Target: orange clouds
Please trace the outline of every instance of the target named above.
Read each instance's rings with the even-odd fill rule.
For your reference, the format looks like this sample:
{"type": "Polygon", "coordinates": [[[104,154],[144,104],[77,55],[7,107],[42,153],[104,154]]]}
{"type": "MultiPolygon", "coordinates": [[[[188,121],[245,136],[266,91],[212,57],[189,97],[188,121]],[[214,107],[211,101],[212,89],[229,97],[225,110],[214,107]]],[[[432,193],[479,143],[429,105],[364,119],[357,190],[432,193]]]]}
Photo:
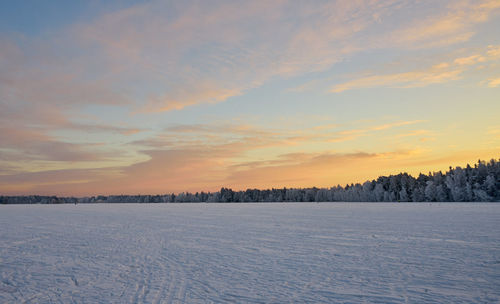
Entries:
{"type": "Polygon", "coordinates": [[[0,142],[2,142],[2,146],[0,150],[0,156],[7,157],[12,160],[26,161],[33,160],[72,161],[93,161],[102,160],[112,156],[110,154],[96,149],[87,145],[76,144],[59,141],[48,136],[39,130],[35,129],[23,129],[0,127],[0,142]]]}
{"type": "Polygon", "coordinates": [[[486,61],[486,58],[480,55],[474,55],[470,56],[461,58],[458,58],[454,60],[454,63],[460,65],[472,65],[477,63],[486,61]]]}
{"type": "Polygon", "coordinates": [[[175,110],[180,110],[186,107],[202,103],[216,103],[224,101],[231,97],[240,95],[243,93],[238,89],[225,89],[214,86],[204,86],[199,84],[190,92],[185,92],[181,91],[171,95],[177,95],[177,98],[172,96],[161,98],[154,98],[154,100],[150,100],[139,112],[159,112],[175,110]]]}
{"type": "MultiPolygon", "coordinates": [[[[456,80],[463,78],[463,74],[469,70],[471,66],[495,61],[500,58],[498,48],[498,46],[490,46],[481,54],[476,54],[465,57],[460,57],[455,59],[450,62],[443,62],[433,65],[429,68],[406,72],[389,74],[362,75],[361,77],[333,86],[329,91],[333,93],[340,93],[349,90],[380,87],[401,88],[407,88],[424,87],[429,85],[443,83],[456,80]]],[[[489,79],[488,86],[493,87],[497,86],[496,79],[489,79]]]]}
{"type": "Polygon", "coordinates": [[[145,151],[150,159],[129,166],[74,170],[72,169],[31,173],[8,174],[0,177],[0,189],[6,194],[32,193],[74,195],[103,194],[145,194],[188,191],[217,190],[222,186],[236,189],[282,187],[306,187],[311,186],[326,187],[371,179],[383,174],[395,174],[401,171],[407,171],[415,175],[421,171],[446,169],[450,165],[463,165],[472,159],[490,157],[494,151],[482,151],[442,152],[438,153],[423,149],[403,150],[387,150],[376,153],[359,152],[351,153],[337,153],[333,151],[326,151],[315,153],[287,153],[261,160],[240,157],[259,147],[248,141],[242,140],[231,144],[218,144],[180,148],[157,149],[145,151]]]}
{"type": "Polygon", "coordinates": [[[339,93],[344,91],[362,88],[387,87],[400,88],[423,87],[432,84],[441,83],[453,80],[457,80],[462,72],[462,70],[458,69],[450,71],[438,71],[434,67],[426,71],[419,71],[382,75],[374,75],[360,78],[336,85],[330,91],[334,93],[339,93]]]}
{"type": "MultiPolygon", "coordinates": [[[[443,46],[459,43],[469,40],[475,33],[474,25],[485,22],[493,15],[497,12],[500,7],[497,0],[484,0],[480,1],[472,0],[465,0],[463,1],[454,1],[448,2],[445,10],[441,11],[437,9],[435,14],[414,20],[411,24],[390,33],[384,41],[397,43],[408,47],[427,48],[443,46]]],[[[432,5],[439,6],[439,4],[445,4],[445,1],[440,3],[433,3],[432,5]]]]}
{"type": "Polygon", "coordinates": [[[489,79],[488,82],[488,87],[492,88],[496,88],[496,87],[500,86],[500,78],[495,78],[497,79],[489,79]]]}
{"type": "Polygon", "coordinates": [[[288,152],[289,143],[292,139],[300,149],[336,136],[346,136],[350,133],[368,135],[374,132],[387,132],[420,123],[422,121],[398,121],[389,123],[377,124],[360,129],[333,131],[346,126],[334,124],[319,125],[306,129],[301,129],[303,136],[299,138],[292,130],[268,130],[249,125],[214,124],[210,125],[174,125],[165,129],[165,135],[147,141],[131,143],[146,147],[142,152],[148,159],[133,164],[95,169],[82,169],[52,170],[38,172],[10,173],[0,178],[0,189],[8,194],[33,193],[75,195],[95,194],[99,193],[108,194],[125,193],[129,194],[216,190],[223,186],[239,189],[250,187],[266,188],[278,187],[330,186],[372,178],[382,173],[391,173],[425,156],[427,152],[421,149],[405,150],[382,150],[378,152],[364,152],[342,153],[331,150],[320,150],[316,152],[288,152]],[[218,135],[215,139],[203,140],[208,135],[218,135]],[[251,156],[256,150],[265,153],[251,156]],[[273,153],[269,153],[268,148],[278,149],[273,153]]]}
{"type": "MultiPolygon", "coordinates": [[[[285,1],[253,1],[245,4],[219,3],[214,5],[182,3],[170,6],[155,2],[137,5],[123,10],[102,15],[91,23],[77,25],[71,32],[78,40],[78,45],[97,47],[100,51],[99,55],[109,71],[113,71],[139,83],[147,79],[146,85],[153,84],[160,89],[154,90],[136,105],[135,112],[146,113],[178,110],[199,104],[219,103],[240,95],[267,82],[274,77],[290,77],[312,72],[325,71],[344,58],[368,49],[420,47],[425,44],[432,46],[467,41],[474,33],[473,25],[487,20],[497,7],[490,1],[464,1],[459,4],[454,3],[436,5],[429,17],[413,16],[395,28],[384,25],[400,13],[415,9],[416,5],[410,1],[366,1],[337,1],[318,4],[294,5],[285,1]]],[[[348,86],[333,88],[334,93],[358,87],[378,86],[392,84],[398,87],[420,86],[458,79],[461,70],[435,72],[431,70],[396,74],[366,79],[362,82],[352,83],[348,86]]]]}

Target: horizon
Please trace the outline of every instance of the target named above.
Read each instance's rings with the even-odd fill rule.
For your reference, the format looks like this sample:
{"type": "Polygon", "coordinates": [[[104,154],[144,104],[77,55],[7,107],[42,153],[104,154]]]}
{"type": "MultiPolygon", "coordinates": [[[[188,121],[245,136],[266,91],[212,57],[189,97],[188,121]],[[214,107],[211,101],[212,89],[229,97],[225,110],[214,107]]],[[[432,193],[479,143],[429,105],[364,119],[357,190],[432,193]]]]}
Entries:
{"type": "Polygon", "coordinates": [[[90,195],[171,193],[253,189],[327,187],[370,181],[379,177],[405,172],[414,176],[420,173],[447,171],[449,167],[463,167],[478,160],[498,159],[500,148],[500,0],[475,0],[431,2],[395,1],[332,1],[305,3],[283,1],[219,2],[127,1],[53,1],[46,3],[29,1],[0,3],[0,195],[49,195],[82,197],[90,195]]]}
{"type": "MultiPolygon", "coordinates": [[[[153,197],[162,196],[169,196],[173,195],[178,196],[184,194],[188,195],[209,194],[207,195],[218,193],[220,194],[223,190],[227,190],[235,192],[242,192],[255,190],[259,191],[282,190],[308,190],[312,189],[323,190],[329,190],[341,188],[347,190],[347,188],[355,186],[363,186],[364,188],[365,183],[377,183],[380,178],[389,178],[402,175],[406,175],[415,179],[419,179],[423,175],[430,178],[436,175],[441,175],[446,176],[456,170],[464,169],[464,170],[469,168],[475,170],[479,164],[488,165],[500,163],[500,157],[499,159],[479,160],[475,163],[472,164],[468,163],[464,166],[457,166],[455,167],[449,166],[448,170],[444,172],[440,170],[424,173],[420,172],[417,176],[406,172],[402,172],[381,176],[363,181],[357,182],[346,183],[345,186],[340,184],[323,187],[310,186],[300,187],[261,188],[246,188],[236,189],[221,187],[219,189],[206,191],[201,190],[197,191],[168,192],[158,193],[112,193],[106,194],[100,193],[96,193],[83,196],[63,196],[55,194],[37,194],[33,193],[29,194],[13,195],[2,195],[0,192],[0,197],[30,197],[34,196],[47,197],[70,198],[89,198],[121,196],[149,196],[153,197]]],[[[476,184],[478,185],[469,185],[473,187],[476,192],[486,185],[476,184]]],[[[494,199],[494,194],[488,199],[494,199]]],[[[452,200],[453,201],[442,201],[445,202],[457,202],[452,200]]],[[[484,183],[484,181],[480,181],[479,182],[484,183]]]]}

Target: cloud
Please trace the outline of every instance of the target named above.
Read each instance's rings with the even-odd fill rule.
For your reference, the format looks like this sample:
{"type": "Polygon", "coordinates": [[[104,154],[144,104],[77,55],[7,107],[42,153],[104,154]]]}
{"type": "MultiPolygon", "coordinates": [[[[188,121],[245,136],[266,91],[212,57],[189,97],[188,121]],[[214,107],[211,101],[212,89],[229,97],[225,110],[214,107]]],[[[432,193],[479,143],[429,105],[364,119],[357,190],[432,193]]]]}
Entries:
{"type": "Polygon", "coordinates": [[[58,108],[36,106],[28,108],[11,103],[2,105],[0,113],[0,140],[1,144],[0,151],[1,157],[27,166],[29,163],[41,160],[61,163],[65,162],[69,165],[79,162],[95,162],[108,161],[112,159],[117,159],[128,151],[117,151],[116,147],[87,139],[88,134],[95,134],[99,136],[113,134],[123,136],[128,136],[142,132],[144,129],[122,126],[116,126],[108,124],[97,123],[87,120],[83,123],[73,121],[58,108]],[[65,137],[53,135],[60,134],[65,131],[65,137]]]}
{"type": "Polygon", "coordinates": [[[128,136],[143,132],[145,129],[138,128],[117,126],[106,124],[101,124],[97,123],[93,124],[89,123],[77,123],[68,121],[64,124],[58,125],[57,128],[59,130],[70,130],[88,133],[115,133],[128,136]]]}
{"type": "MultiPolygon", "coordinates": [[[[366,74],[349,81],[335,85],[329,91],[333,93],[340,93],[348,90],[380,87],[399,88],[411,88],[422,87],[457,80],[462,78],[464,73],[468,71],[472,66],[498,60],[500,57],[500,51],[498,51],[499,46],[489,46],[483,53],[475,54],[465,57],[461,57],[454,59],[449,62],[443,62],[435,64],[428,68],[404,72],[388,74],[366,74]]],[[[491,83],[495,84],[495,80],[492,79],[489,86],[491,87],[491,83]]]]}
{"type": "Polygon", "coordinates": [[[180,148],[219,145],[230,142],[238,142],[242,141],[251,142],[254,149],[269,147],[274,147],[296,145],[304,145],[321,142],[326,143],[338,143],[355,139],[372,133],[425,122],[424,120],[414,120],[410,121],[398,121],[382,124],[378,124],[361,129],[345,129],[347,125],[334,124],[330,123],[317,125],[306,128],[265,128],[247,124],[236,124],[223,122],[211,124],[183,124],[173,125],[166,128],[164,133],[150,139],[133,141],[129,144],[153,148],[163,148],[161,147],[180,148]]]}
{"type": "MultiPolygon", "coordinates": [[[[98,45],[107,56],[107,61],[113,66],[120,66],[120,72],[133,73],[140,83],[143,77],[163,89],[150,94],[144,102],[139,103],[137,112],[169,111],[204,103],[219,103],[260,85],[275,75],[286,76],[316,70],[323,70],[340,59],[339,55],[345,52],[325,44],[323,33],[306,29],[305,22],[321,9],[315,6],[299,7],[291,6],[284,1],[254,1],[243,4],[224,3],[212,5],[185,3],[167,7],[163,4],[153,2],[104,15],[91,24],[82,24],[74,30],[84,44],[98,45]],[[299,23],[305,25],[302,29],[286,20],[293,15],[299,23]],[[173,15],[163,13],[174,10],[173,15]]],[[[351,24],[343,25],[340,20],[333,24],[322,24],[336,30],[327,32],[332,39],[349,35],[351,24]]],[[[360,7],[356,5],[349,7],[336,7],[351,11],[360,7]]],[[[328,19],[320,22],[332,22],[328,19]]]]}
{"type": "Polygon", "coordinates": [[[0,58],[0,98],[6,103],[38,107],[42,106],[46,107],[67,108],[75,106],[85,106],[90,104],[121,105],[128,103],[128,97],[123,94],[112,85],[113,80],[108,78],[109,74],[101,70],[103,69],[91,71],[96,68],[91,56],[97,57],[93,52],[89,51],[89,56],[75,51],[73,46],[74,42],[73,38],[67,36],[66,32],[62,32],[60,37],[49,37],[49,39],[0,37],[0,50],[3,54],[0,58]]]}
{"type": "Polygon", "coordinates": [[[492,60],[499,59],[500,59],[500,46],[489,45],[488,47],[487,54],[488,58],[492,60]]]}
{"type": "Polygon", "coordinates": [[[437,3],[435,2],[429,5],[433,12],[428,14],[422,18],[422,16],[415,16],[415,18],[401,28],[389,33],[387,37],[381,40],[387,43],[391,43],[414,48],[435,48],[467,41],[475,34],[474,25],[485,22],[495,14],[500,7],[495,0],[465,0],[463,1],[445,1],[437,3]]]}
{"type": "MultiPolygon", "coordinates": [[[[268,130],[245,124],[213,123],[215,124],[171,125],[165,129],[166,135],[185,139],[181,142],[159,143],[164,138],[160,136],[151,138],[151,142],[145,142],[141,153],[148,158],[128,165],[110,166],[104,168],[53,170],[17,173],[10,171],[0,178],[0,188],[3,193],[30,193],[75,195],[98,194],[147,194],[173,192],[218,190],[222,185],[233,189],[283,187],[328,186],[366,180],[382,174],[389,174],[401,169],[418,171],[414,162],[425,162],[430,152],[416,145],[404,149],[396,148],[374,148],[369,151],[351,149],[347,152],[340,152],[327,148],[317,149],[313,152],[307,152],[305,148],[316,142],[325,143],[325,139],[340,136],[358,135],[363,136],[419,124],[424,121],[397,121],[389,123],[379,123],[360,129],[337,130],[345,127],[328,124],[313,126],[298,135],[292,130],[268,130]],[[300,135],[303,137],[297,140],[302,146],[295,152],[291,152],[287,147],[291,139],[300,135]],[[198,141],[209,135],[222,136],[218,140],[198,141]],[[260,154],[270,147],[276,148],[276,152],[260,154]],[[316,128],[319,126],[329,126],[324,128],[316,128]]],[[[405,133],[401,133],[399,137],[420,135],[426,133],[420,129],[405,133]]],[[[450,164],[443,159],[442,163],[450,164]]]]}
{"type": "Polygon", "coordinates": [[[24,162],[24,166],[31,162],[42,160],[61,163],[94,162],[109,160],[111,156],[117,156],[123,153],[96,146],[90,141],[83,145],[81,133],[116,133],[122,135],[129,135],[140,131],[142,129],[124,126],[114,126],[94,121],[81,114],[81,109],[93,105],[123,106],[129,102],[128,97],[114,89],[110,79],[101,74],[88,75],[93,64],[83,62],[88,58],[80,58],[86,56],[73,53],[73,46],[63,34],[61,39],[69,44],[62,47],[61,42],[53,37],[47,41],[36,38],[0,36],[0,141],[3,156],[17,162],[24,162]],[[78,132],[80,136],[64,140],[56,137],[52,134],[62,131],[78,132]],[[80,122],[76,121],[75,117],[79,118],[80,122]]]}
{"type": "Polygon", "coordinates": [[[50,170],[39,172],[26,172],[9,175],[0,176],[0,184],[10,184],[30,186],[28,185],[58,184],[70,183],[72,184],[89,182],[90,181],[107,177],[116,177],[116,171],[111,168],[104,169],[74,169],[50,170]]]}
{"type": "Polygon", "coordinates": [[[384,130],[396,127],[402,126],[411,125],[424,122],[423,120],[414,120],[412,121],[402,121],[390,123],[385,124],[372,127],[371,130],[377,131],[384,130]]]}
{"type": "MultiPolygon", "coordinates": [[[[359,52],[379,48],[382,42],[384,48],[413,46],[422,47],[422,42],[443,44],[446,40],[466,40],[471,37],[473,24],[486,21],[496,7],[486,2],[468,1],[462,5],[435,5],[428,19],[421,20],[421,15],[428,12],[425,4],[416,4],[410,1],[375,1],[363,0],[354,2],[342,1],[298,5],[284,1],[254,1],[243,4],[224,3],[206,4],[185,2],[171,5],[160,2],[150,2],[100,16],[91,23],[77,25],[73,34],[80,39],[80,45],[97,47],[100,56],[106,55],[105,62],[120,73],[128,75],[129,81],[144,82],[162,89],[154,89],[137,104],[136,112],[156,112],[178,110],[199,104],[219,103],[258,87],[275,77],[288,77],[326,70],[345,58],[359,52]],[[398,15],[409,11],[416,12],[409,21],[401,20],[398,15]],[[396,18],[403,30],[387,27],[386,22],[395,22],[396,18]],[[474,16],[466,15],[471,10],[474,16]]],[[[448,78],[456,76],[443,73],[440,77],[448,78]]],[[[422,78],[432,78],[428,75],[416,76],[422,78]]]]}
{"type": "Polygon", "coordinates": [[[0,188],[3,194],[12,195],[26,194],[49,195],[75,195],[84,196],[92,193],[92,195],[99,191],[103,191],[102,186],[102,182],[106,182],[116,179],[120,174],[112,168],[106,168],[104,169],[73,169],[49,170],[38,172],[26,172],[3,175],[0,175],[0,188]]]}
{"type": "Polygon", "coordinates": [[[78,144],[59,141],[43,133],[36,129],[18,129],[14,128],[0,127],[0,142],[2,142],[2,146],[0,150],[15,151],[16,158],[19,160],[45,160],[66,162],[85,161],[96,161],[109,159],[112,155],[116,157],[116,154],[109,154],[103,151],[99,151],[91,144],[78,144]]]}
{"type": "Polygon", "coordinates": [[[334,93],[338,93],[353,89],[381,87],[402,88],[407,88],[424,87],[430,85],[459,79],[460,75],[463,71],[461,69],[457,69],[450,71],[435,71],[437,70],[432,68],[428,70],[418,71],[381,75],[375,75],[363,77],[340,84],[334,86],[330,91],[334,93]]]}
{"type": "Polygon", "coordinates": [[[348,130],[344,131],[340,131],[333,134],[327,139],[328,142],[335,143],[343,142],[357,139],[358,138],[364,136],[366,136],[369,130],[348,130]]]}
{"type": "MultiPolygon", "coordinates": [[[[426,3],[388,0],[379,1],[361,0],[295,4],[287,1],[254,1],[243,3],[219,2],[210,4],[196,2],[168,3],[153,1],[96,16],[90,20],[76,24],[41,39],[1,39],[0,43],[2,71],[0,75],[0,91],[7,92],[1,97],[30,104],[35,103],[72,109],[92,104],[130,105],[135,113],[148,113],[177,110],[200,104],[220,103],[258,87],[276,77],[290,77],[326,70],[353,54],[373,49],[418,46],[439,43],[455,39],[462,41],[471,37],[474,24],[487,21],[497,8],[495,1],[463,1],[458,4],[452,1],[432,5],[431,11],[426,3]],[[408,21],[398,17],[402,14],[409,14],[408,21]],[[400,29],[386,26],[397,22],[400,29]],[[422,14],[431,16],[422,19],[422,14]]],[[[435,83],[428,75],[402,75],[414,82],[435,83]]],[[[457,75],[442,74],[438,78],[453,78],[457,75]]]]}
{"type": "Polygon", "coordinates": [[[492,88],[496,88],[496,87],[500,86],[500,78],[495,78],[497,79],[489,79],[488,82],[488,87],[492,88]]]}
{"type": "Polygon", "coordinates": [[[180,110],[186,107],[202,103],[216,103],[224,101],[231,97],[240,95],[243,93],[238,89],[221,89],[216,86],[203,88],[199,86],[190,92],[182,92],[185,90],[181,90],[161,98],[155,98],[148,101],[146,105],[139,110],[139,112],[161,112],[175,110],[180,110]],[[175,97],[170,95],[179,96],[175,97]]]}
{"type": "MultiPolygon", "coordinates": [[[[44,170],[35,174],[8,172],[13,177],[10,184],[6,176],[2,188],[19,191],[28,189],[49,193],[51,189],[58,189],[59,193],[92,193],[103,191],[107,193],[161,193],[167,191],[185,191],[214,190],[223,185],[238,185],[232,182],[234,174],[246,175],[248,170],[266,171],[265,167],[282,167],[286,173],[290,167],[307,168],[302,163],[313,163],[319,168],[320,161],[332,163],[337,156],[344,160],[369,157],[369,153],[344,153],[341,158],[339,153],[327,152],[310,153],[304,151],[305,147],[315,143],[326,143],[330,139],[339,139],[344,136],[362,136],[395,128],[420,123],[420,121],[397,121],[392,123],[376,124],[363,129],[337,130],[346,127],[330,123],[314,125],[309,128],[287,129],[268,129],[248,124],[237,124],[229,122],[221,122],[209,124],[174,124],[165,128],[164,132],[150,138],[130,142],[129,146],[139,150],[142,160],[125,165],[85,170],[44,170]],[[296,145],[301,152],[287,152],[290,145],[296,145]],[[58,174],[62,175],[60,179],[54,178],[58,174]],[[20,182],[24,177],[26,182],[20,182]],[[270,149],[276,152],[269,153],[270,149]]],[[[59,142],[36,129],[29,131],[2,130],[4,135],[1,139],[9,146],[21,151],[22,161],[32,159],[56,161],[98,161],[117,156],[104,150],[99,154],[96,146],[75,145],[59,142]],[[55,147],[58,151],[52,152],[49,147],[55,147]]],[[[288,181],[296,184],[300,178],[292,178],[286,174],[278,176],[278,170],[271,179],[284,185],[288,181]]],[[[0,153],[0,160],[13,154],[0,153]]],[[[261,175],[260,181],[270,181],[266,175],[261,175]]],[[[248,186],[254,185],[253,179],[248,186]]]]}
{"type": "Polygon", "coordinates": [[[458,58],[454,60],[454,63],[460,65],[473,65],[479,62],[483,62],[486,61],[486,58],[481,56],[482,55],[474,55],[470,56],[461,58],[458,58]]]}
{"type": "Polygon", "coordinates": [[[395,134],[395,138],[400,138],[407,137],[418,136],[427,135],[432,132],[428,131],[430,130],[425,130],[422,129],[418,130],[414,130],[409,132],[396,135],[395,134]]]}
{"type": "Polygon", "coordinates": [[[314,183],[323,180],[315,186],[332,185],[338,181],[345,171],[347,163],[352,168],[354,164],[366,164],[368,160],[391,158],[387,155],[359,152],[347,154],[326,153],[301,153],[280,155],[277,160],[271,160],[263,162],[247,161],[236,162],[231,158],[242,153],[241,147],[228,148],[220,146],[202,151],[190,149],[144,151],[150,156],[149,160],[128,166],[96,169],[70,169],[0,175],[0,188],[5,194],[29,193],[67,195],[104,194],[118,194],[159,193],[208,190],[213,192],[223,186],[227,186],[237,189],[252,187],[264,188],[276,186],[303,186],[309,182],[314,183]]]}
{"type": "Polygon", "coordinates": [[[361,129],[353,129],[336,132],[330,135],[327,141],[333,143],[337,143],[354,140],[362,137],[367,136],[374,132],[382,131],[387,130],[398,127],[416,124],[426,122],[422,120],[414,120],[412,121],[401,121],[372,126],[367,128],[361,129]]]}

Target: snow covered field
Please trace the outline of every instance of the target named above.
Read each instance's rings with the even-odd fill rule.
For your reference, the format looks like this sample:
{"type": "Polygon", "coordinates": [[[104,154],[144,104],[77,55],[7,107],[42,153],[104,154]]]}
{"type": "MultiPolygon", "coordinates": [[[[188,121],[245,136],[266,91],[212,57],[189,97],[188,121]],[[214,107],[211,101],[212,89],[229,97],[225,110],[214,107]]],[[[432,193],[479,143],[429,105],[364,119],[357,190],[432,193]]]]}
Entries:
{"type": "Polygon", "coordinates": [[[350,203],[290,204],[156,204],[34,205],[0,206],[0,303],[203,303],[240,302],[263,303],[303,302],[346,303],[491,303],[500,301],[500,204],[432,204],[350,203]]]}

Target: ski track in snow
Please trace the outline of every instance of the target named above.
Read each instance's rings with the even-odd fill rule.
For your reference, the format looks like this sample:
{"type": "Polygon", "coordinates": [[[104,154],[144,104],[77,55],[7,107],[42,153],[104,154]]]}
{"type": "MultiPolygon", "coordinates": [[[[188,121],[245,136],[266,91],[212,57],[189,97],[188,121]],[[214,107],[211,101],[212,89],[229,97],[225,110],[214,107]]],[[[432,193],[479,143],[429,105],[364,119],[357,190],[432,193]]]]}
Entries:
{"type": "Polygon", "coordinates": [[[84,205],[15,205],[0,206],[0,303],[285,303],[495,303],[500,302],[500,204],[420,203],[416,204],[364,203],[328,203],[264,204],[106,204],[84,205]]]}

